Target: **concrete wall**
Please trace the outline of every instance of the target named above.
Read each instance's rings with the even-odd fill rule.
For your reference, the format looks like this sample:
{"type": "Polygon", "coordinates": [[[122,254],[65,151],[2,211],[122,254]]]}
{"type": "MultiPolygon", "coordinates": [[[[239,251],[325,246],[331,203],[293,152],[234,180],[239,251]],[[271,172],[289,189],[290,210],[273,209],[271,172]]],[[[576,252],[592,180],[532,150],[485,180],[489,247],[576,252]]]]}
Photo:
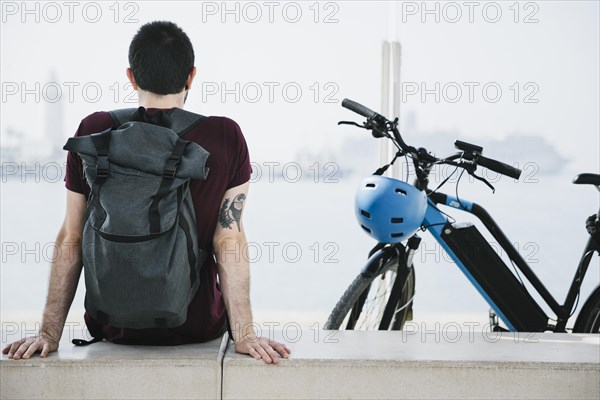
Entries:
{"type": "Polygon", "coordinates": [[[466,332],[460,333],[402,332],[362,332],[342,331],[337,333],[306,331],[296,344],[290,344],[295,355],[280,366],[263,365],[256,361],[235,353],[229,348],[224,359],[223,399],[252,399],[256,398],[295,399],[325,398],[330,399],[378,399],[419,398],[436,399],[459,398],[547,398],[566,399],[581,398],[598,399],[600,395],[600,338],[596,335],[542,334],[516,336],[512,333],[499,336],[474,331],[471,336],[466,332]]]}
{"type": "Polygon", "coordinates": [[[268,365],[244,355],[236,354],[231,343],[226,338],[203,344],[169,347],[123,346],[104,342],[77,349],[67,342],[61,344],[60,352],[51,354],[47,359],[9,360],[4,355],[0,360],[0,394],[1,399],[48,398],[160,398],[183,399],[219,398],[228,399],[290,399],[343,398],[347,399],[426,398],[501,398],[600,399],[600,335],[542,334],[486,334],[479,332],[370,332],[305,330],[290,332],[274,332],[275,339],[285,342],[293,351],[292,357],[278,365],[268,365]]]}
{"type": "Polygon", "coordinates": [[[221,373],[223,355],[226,345],[225,338],[201,344],[168,347],[162,346],[126,346],[102,342],[83,347],[75,347],[66,340],[62,341],[58,352],[50,355],[44,359],[36,356],[28,360],[9,360],[3,355],[0,361],[0,399],[219,399],[221,395],[221,373]]]}

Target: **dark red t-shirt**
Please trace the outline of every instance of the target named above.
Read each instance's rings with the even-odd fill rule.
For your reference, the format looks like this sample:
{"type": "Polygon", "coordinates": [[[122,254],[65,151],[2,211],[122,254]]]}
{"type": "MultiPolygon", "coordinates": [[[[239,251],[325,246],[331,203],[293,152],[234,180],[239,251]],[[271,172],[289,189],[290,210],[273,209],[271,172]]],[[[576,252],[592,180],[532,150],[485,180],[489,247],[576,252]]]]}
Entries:
{"type": "MultiPolygon", "coordinates": [[[[198,243],[201,248],[211,250],[220,207],[225,191],[249,181],[251,173],[250,159],[245,139],[238,124],[232,120],[224,117],[208,117],[183,136],[184,139],[198,143],[211,154],[206,162],[210,173],[205,181],[192,180],[190,186],[197,221],[198,243]]],[[[101,326],[86,313],[85,320],[91,335],[96,336],[101,332],[107,340],[117,343],[162,345],[173,345],[211,340],[222,334],[226,318],[226,312],[217,280],[217,268],[214,256],[209,256],[201,270],[199,291],[189,306],[187,320],[182,326],[172,328],[133,329],[112,327],[107,325],[101,326]]],[[[76,153],[68,152],[65,182],[68,189],[88,196],[90,189],[84,176],[81,159],[76,153]]],[[[109,112],[96,112],[82,120],[75,136],[83,136],[102,131],[115,126],[109,112]]],[[[148,114],[169,110],[147,109],[148,114]]]]}

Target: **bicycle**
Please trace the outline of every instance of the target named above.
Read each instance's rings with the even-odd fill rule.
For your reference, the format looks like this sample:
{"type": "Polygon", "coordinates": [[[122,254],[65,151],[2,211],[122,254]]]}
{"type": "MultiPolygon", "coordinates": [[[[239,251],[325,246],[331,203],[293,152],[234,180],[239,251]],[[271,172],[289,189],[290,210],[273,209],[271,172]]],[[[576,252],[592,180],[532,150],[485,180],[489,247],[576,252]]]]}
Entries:
{"type": "MultiPolygon", "coordinates": [[[[325,325],[325,329],[401,330],[407,320],[412,320],[412,308],[415,284],[414,256],[422,239],[415,232],[427,230],[462,271],[490,306],[490,326],[493,331],[565,332],[568,321],[574,314],[579,300],[581,284],[594,254],[600,255],[600,211],[585,220],[589,237],[565,300],[562,306],[550,293],[485,209],[476,203],[437,191],[448,181],[449,176],[433,190],[428,187],[430,170],[437,165],[448,164],[461,171],[457,184],[464,172],[494,188],[484,177],[475,174],[477,167],[484,167],[503,175],[516,179],[521,175],[520,170],[502,162],[482,156],[483,147],[456,140],[455,147],[460,151],[446,158],[438,158],[425,149],[412,147],[405,143],[397,127],[398,118],[392,121],[360,104],[344,98],[342,106],[366,118],[362,125],[351,121],[341,121],[337,124],[347,124],[370,130],[375,138],[387,138],[398,148],[395,158],[362,182],[357,197],[356,213],[363,229],[379,242],[370,252],[367,263],[336,304],[325,325]],[[470,213],[479,219],[506,253],[515,269],[515,274],[494,250],[474,224],[455,222],[453,217],[441,210],[438,206],[444,206],[470,213]],[[412,184],[382,176],[399,157],[406,157],[412,160],[416,177],[412,184]],[[523,283],[519,270],[557,317],[553,320],[545,313],[523,283]],[[404,217],[395,217],[391,214],[388,200],[397,202],[394,192],[401,198],[417,199],[412,203],[405,203],[404,217]],[[360,204],[362,193],[372,190],[367,207],[360,204]],[[396,232],[412,218],[414,226],[406,232],[396,232]],[[385,214],[385,228],[376,213],[385,214]],[[378,217],[379,225],[372,223],[378,217]]],[[[572,329],[572,333],[600,333],[600,283],[584,303],[572,329]]],[[[579,174],[572,181],[576,184],[590,184],[600,191],[600,174],[579,174]]]]}

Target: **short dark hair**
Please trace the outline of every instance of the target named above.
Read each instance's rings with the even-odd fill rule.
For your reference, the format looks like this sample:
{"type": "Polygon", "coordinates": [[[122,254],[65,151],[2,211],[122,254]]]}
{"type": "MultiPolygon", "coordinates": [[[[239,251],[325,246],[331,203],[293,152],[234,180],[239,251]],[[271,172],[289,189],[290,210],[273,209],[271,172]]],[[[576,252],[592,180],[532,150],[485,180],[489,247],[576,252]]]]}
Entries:
{"type": "Polygon", "coordinates": [[[176,24],[166,21],[155,21],[143,25],[138,31],[132,40],[129,49],[129,64],[136,82],[141,89],[157,94],[163,95],[179,93],[183,90],[188,76],[194,65],[194,54],[193,47],[189,38],[176,24]]]}

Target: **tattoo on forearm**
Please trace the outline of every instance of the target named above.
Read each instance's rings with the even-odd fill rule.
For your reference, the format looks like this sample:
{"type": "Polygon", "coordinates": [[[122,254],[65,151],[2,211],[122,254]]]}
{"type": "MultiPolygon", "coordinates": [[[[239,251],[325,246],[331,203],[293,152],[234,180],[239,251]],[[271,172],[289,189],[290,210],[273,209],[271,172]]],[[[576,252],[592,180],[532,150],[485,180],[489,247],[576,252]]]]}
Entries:
{"type": "Polygon", "coordinates": [[[231,229],[231,223],[234,221],[229,217],[228,213],[229,207],[229,202],[230,202],[229,198],[226,198],[223,202],[222,206],[219,213],[218,220],[218,221],[223,228],[231,229]]]}
{"type": "Polygon", "coordinates": [[[241,232],[241,217],[242,211],[246,197],[246,194],[241,193],[236,196],[231,202],[229,198],[227,198],[224,200],[221,208],[219,213],[218,220],[222,228],[232,229],[231,225],[235,221],[239,232],[241,232]]]}

